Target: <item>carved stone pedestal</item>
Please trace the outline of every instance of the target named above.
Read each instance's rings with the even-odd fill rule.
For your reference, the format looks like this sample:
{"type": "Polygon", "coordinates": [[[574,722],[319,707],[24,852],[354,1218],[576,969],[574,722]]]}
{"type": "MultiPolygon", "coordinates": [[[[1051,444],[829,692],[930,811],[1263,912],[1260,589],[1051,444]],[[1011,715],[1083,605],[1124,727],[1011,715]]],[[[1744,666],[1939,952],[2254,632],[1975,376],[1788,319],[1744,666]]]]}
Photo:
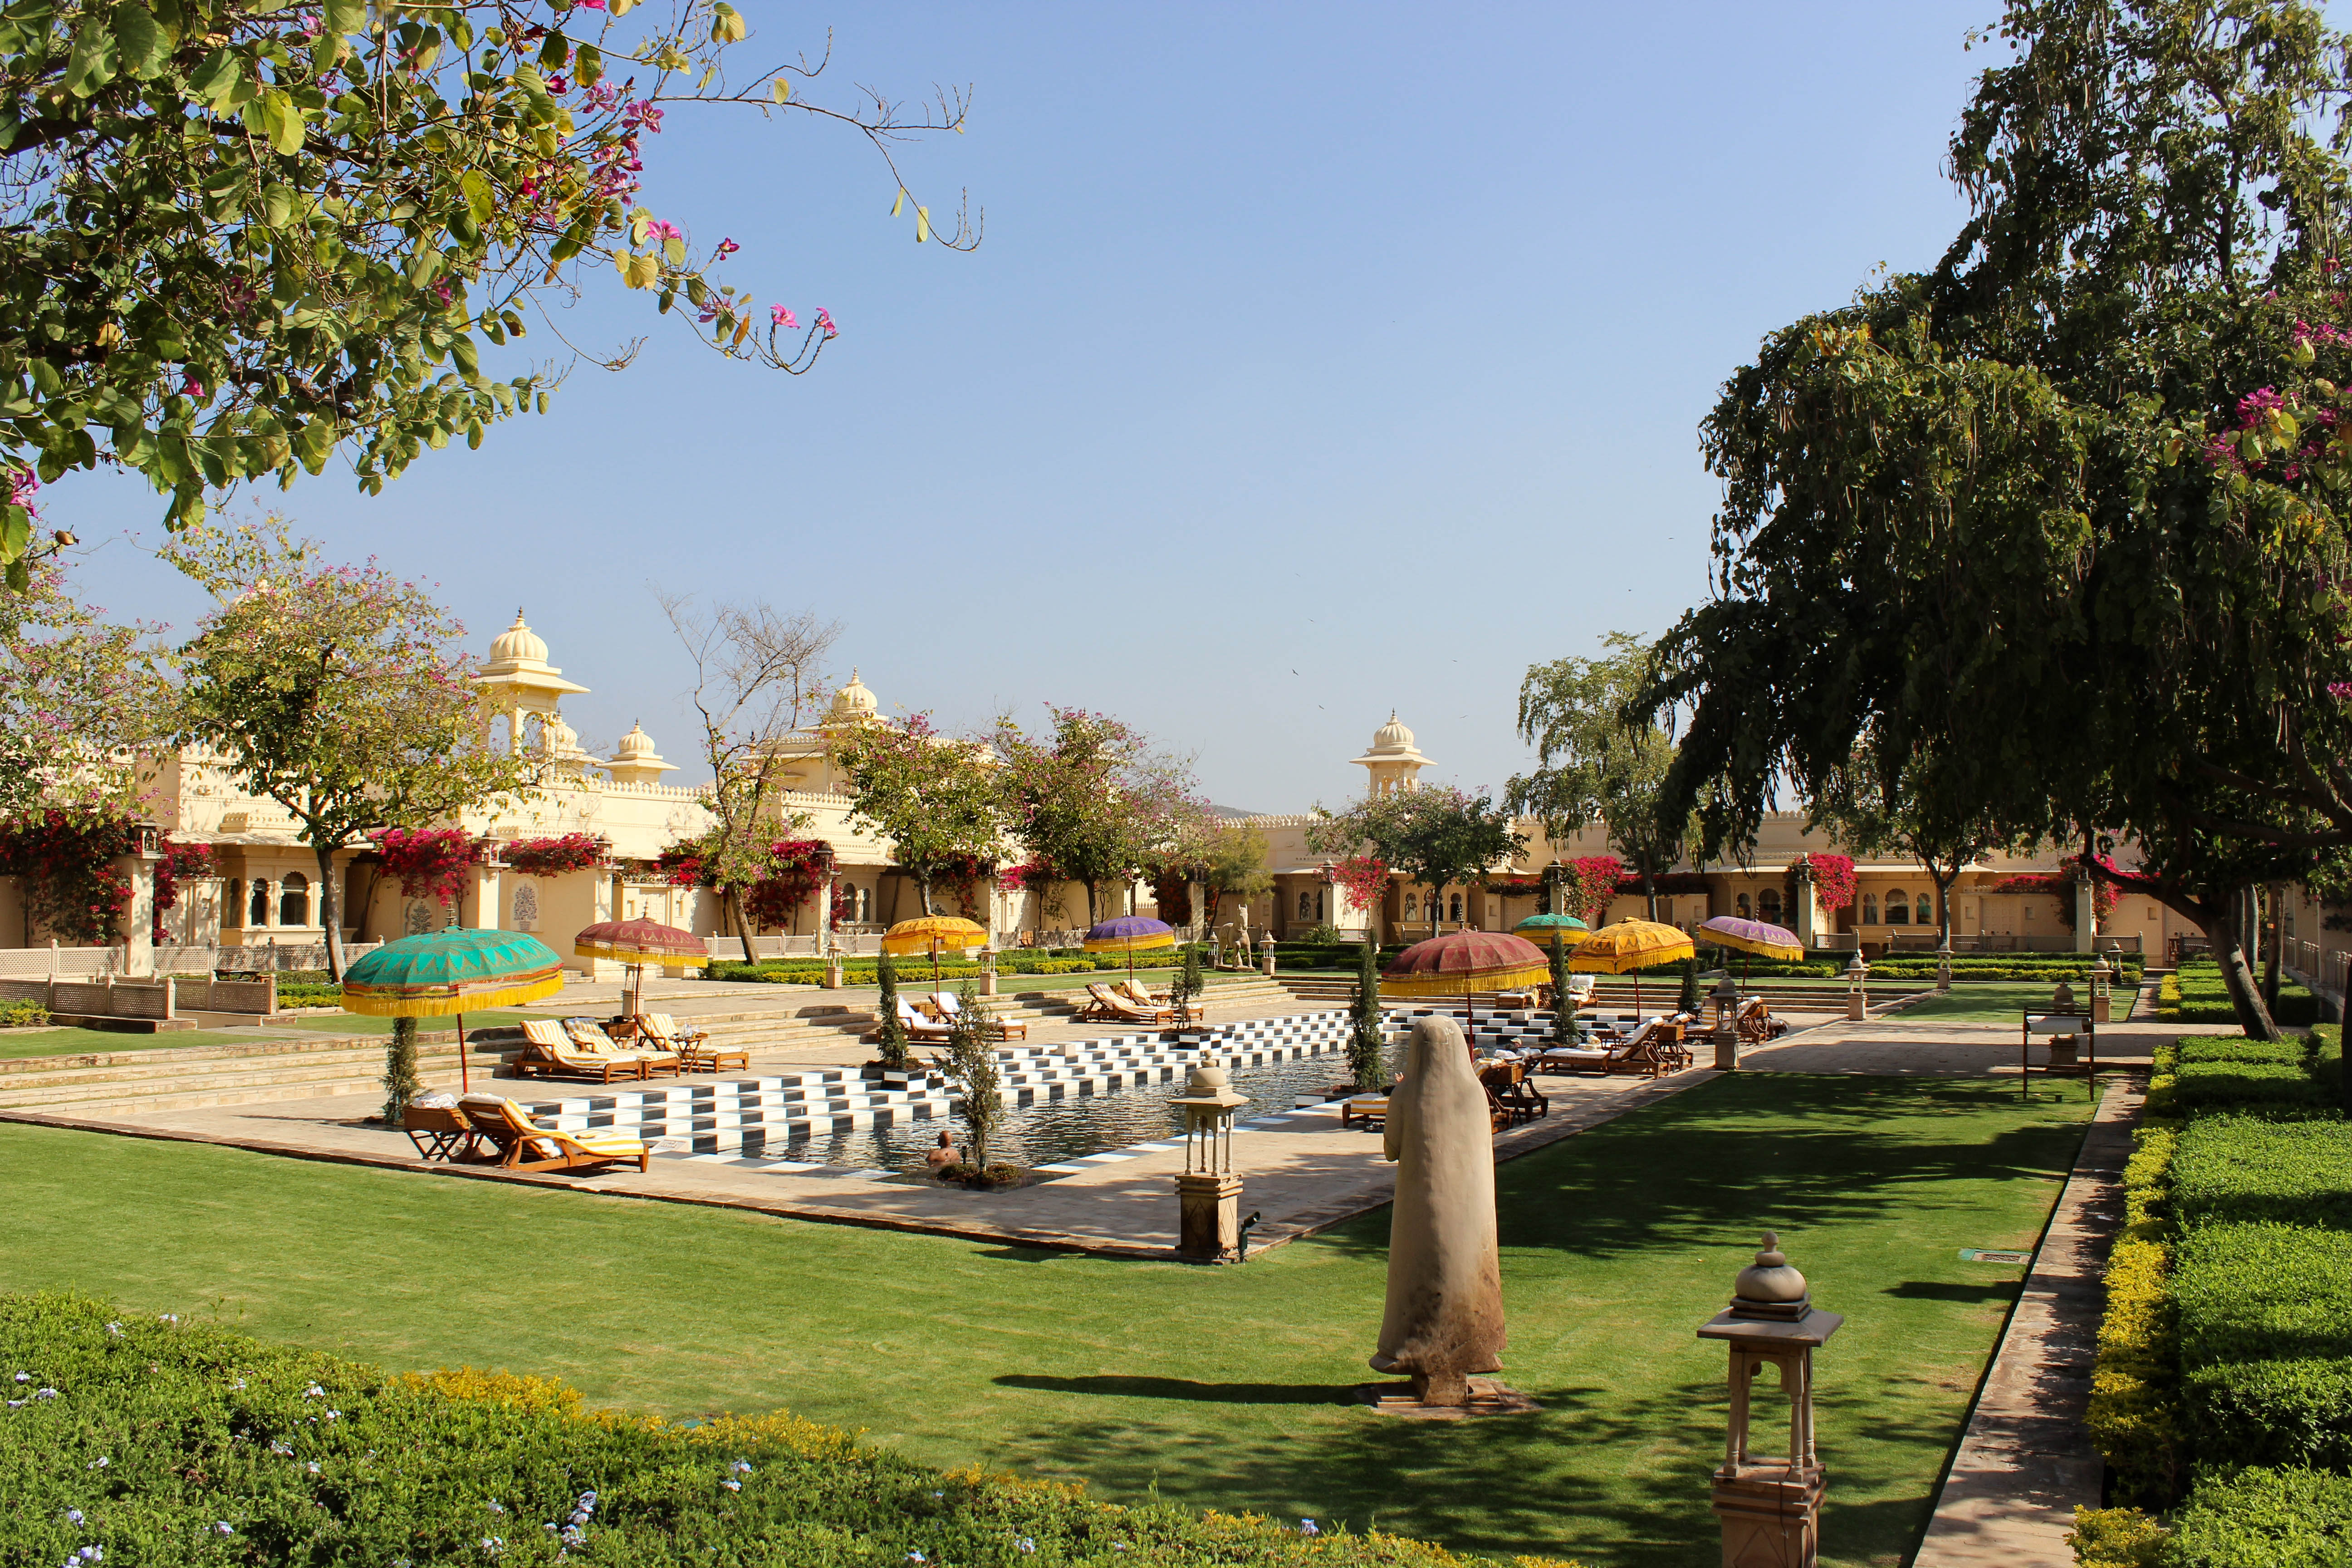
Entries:
{"type": "Polygon", "coordinates": [[[1784,1461],[1753,1458],[1747,1462],[1722,1466],[1713,1475],[1711,1505],[1722,1526],[1722,1568],[1814,1568],[1818,1559],[1819,1515],[1825,1488],[1823,1470],[1817,1465],[1792,1471],[1784,1461]]]}
{"type": "Polygon", "coordinates": [[[1224,1173],[1191,1173],[1176,1177],[1180,1205],[1180,1237],[1177,1256],[1188,1261],[1216,1262],[1232,1257],[1239,1242],[1238,1200],[1244,1185],[1239,1178],[1224,1173]]]}
{"type": "Polygon", "coordinates": [[[1717,1070],[1730,1071],[1738,1069],[1738,1035],[1736,1026],[1717,1029],[1711,1036],[1714,1047],[1714,1066],[1717,1070]]]}

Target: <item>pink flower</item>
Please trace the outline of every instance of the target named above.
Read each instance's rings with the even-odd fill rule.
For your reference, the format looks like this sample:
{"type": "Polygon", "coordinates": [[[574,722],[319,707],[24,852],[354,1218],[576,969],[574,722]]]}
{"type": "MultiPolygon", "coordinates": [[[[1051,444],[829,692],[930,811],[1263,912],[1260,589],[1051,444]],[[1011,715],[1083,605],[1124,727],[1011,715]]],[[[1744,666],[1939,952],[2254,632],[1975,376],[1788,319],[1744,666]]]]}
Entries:
{"type": "Polygon", "coordinates": [[[772,306],[772,322],[775,327],[790,330],[796,330],[798,325],[794,313],[783,305],[779,304],[772,306]]]}
{"type": "Polygon", "coordinates": [[[827,310],[821,308],[815,312],[815,324],[822,329],[825,337],[829,339],[838,335],[837,329],[827,310]]]}
{"type": "Polygon", "coordinates": [[[184,376],[182,390],[184,395],[201,400],[205,398],[207,395],[205,384],[192,373],[184,376]]]}
{"type": "Polygon", "coordinates": [[[731,237],[722,238],[716,254],[722,258],[738,251],[740,247],[731,237]]]}
{"type": "Polygon", "coordinates": [[[679,230],[673,225],[665,221],[656,220],[648,224],[647,234],[651,238],[661,240],[681,239],[683,237],[679,230]]]}
{"type": "Polygon", "coordinates": [[[639,100],[630,105],[625,117],[636,121],[646,131],[659,133],[663,111],[650,100],[639,100]]]}
{"type": "Polygon", "coordinates": [[[575,0],[580,8],[597,11],[604,11],[606,7],[605,0],[575,0]]]}
{"type": "Polygon", "coordinates": [[[2352,699],[2352,681],[2336,681],[2328,684],[2326,689],[2329,695],[2339,700],[2352,699]]]}

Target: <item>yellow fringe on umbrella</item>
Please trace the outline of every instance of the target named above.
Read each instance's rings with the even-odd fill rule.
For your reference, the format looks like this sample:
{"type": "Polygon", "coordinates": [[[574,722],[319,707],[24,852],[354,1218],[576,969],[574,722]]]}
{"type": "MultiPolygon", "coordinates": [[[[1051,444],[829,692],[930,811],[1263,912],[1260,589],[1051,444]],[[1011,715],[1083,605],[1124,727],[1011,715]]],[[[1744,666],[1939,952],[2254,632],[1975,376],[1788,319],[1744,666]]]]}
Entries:
{"type": "Polygon", "coordinates": [[[642,949],[604,942],[574,942],[575,956],[613,961],[625,964],[656,965],[672,969],[705,966],[709,961],[707,951],[690,956],[667,950],[642,949]]]}
{"type": "Polygon", "coordinates": [[[1401,975],[1383,974],[1379,983],[1381,994],[1402,996],[1444,996],[1463,994],[1467,991],[1509,989],[1544,982],[1549,978],[1549,968],[1544,965],[1525,965],[1502,968],[1401,975]]]}
{"type": "Polygon", "coordinates": [[[563,979],[559,969],[502,978],[470,990],[466,984],[388,987],[344,987],[341,1005],[345,1011],[366,1016],[423,1017],[524,1005],[551,996],[562,988],[563,979]]]}
{"type": "Polygon", "coordinates": [[[1134,952],[1175,947],[1176,940],[1172,932],[1161,932],[1129,937],[1110,938],[1083,942],[1083,951],[1089,952],[1134,952]]]}
{"type": "Polygon", "coordinates": [[[1679,929],[1656,922],[1630,919],[1597,931],[1570,955],[1568,965],[1571,972],[1621,974],[1691,957],[1696,951],[1690,936],[1679,929]]]}

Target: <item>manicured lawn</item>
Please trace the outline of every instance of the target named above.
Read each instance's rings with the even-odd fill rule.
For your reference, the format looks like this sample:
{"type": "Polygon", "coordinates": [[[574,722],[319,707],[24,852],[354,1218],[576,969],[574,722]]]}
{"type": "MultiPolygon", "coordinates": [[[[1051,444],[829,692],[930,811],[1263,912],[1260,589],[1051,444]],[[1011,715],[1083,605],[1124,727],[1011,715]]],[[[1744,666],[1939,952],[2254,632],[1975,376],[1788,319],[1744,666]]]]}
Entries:
{"type": "MultiPolygon", "coordinates": [[[[2046,1009],[2057,982],[1956,982],[1948,994],[1927,995],[1904,1006],[1891,1016],[1903,1020],[1929,1019],[1961,1022],[1996,1022],[2017,1026],[2024,1008],[2046,1009]]],[[[2118,1016],[2128,1005],[2131,988],[2117,986],[2118,1016]]],[[[2077,1003],[2088,1000],[2087,983],[2071,982],[2077,1003]]]]}
{"type": "Polygon", "coordinates": [[[1572,1555],[1594,1568],[1700,1568],[1720,1558],[1705,1483],[1723,1439],[1725,1352],[1695,1338],[1769,1226],[1846,1326],[1820,1360],[1821,1442],[1831,1479],[1825,1562],[1894,1565],[1913,1546],[2021,1270],[1959,1262],[1958,1248],[2031,1246],[2079,1144],[2084,1101],[2017,1099],[1988,1083],[1772,1075],[1721,1079],[1499,1169],[1511,1384],[1542,1401],[1542,1414],[1454,1425],[1383,1419],[1349,1402],[1381,1315],[1387,1211],[1237,1268],[1140,1264],[271,1158],[240,1152],[0,1125],[0,1279],[10,1289],[79,1287],[143,1310],[209,1311],[265,1338],[317,1344],[405,1370],[467,1363],[564,1376],[598,1402],[676,1414],[787,1406],[931,1460],[1086,1479],[1099,1494],[1368,1523],[1482,1552],[1572,1555]]]}
{"type": "Polygon", "coordinates": [[[251,1034],[199,1030],[150,1034],[73,1027],[62,1027],[31,1032],[0,1034],[0,1059],[77,1054],[144,1050],[242,1042],[256,1037],[251,1034]]]}

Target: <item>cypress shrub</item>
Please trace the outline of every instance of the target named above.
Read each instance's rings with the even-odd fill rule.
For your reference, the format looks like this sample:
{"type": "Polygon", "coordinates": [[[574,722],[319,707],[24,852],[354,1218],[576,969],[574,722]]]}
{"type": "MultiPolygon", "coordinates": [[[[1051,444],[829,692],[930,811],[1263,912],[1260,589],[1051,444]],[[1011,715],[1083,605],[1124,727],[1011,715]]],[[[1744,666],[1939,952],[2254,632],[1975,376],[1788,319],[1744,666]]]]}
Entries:
{"type": "MultiPolygon", "coordinates": [[[[386,1096],[383,1107],[383,1120],[394,1128],[402,1125],[406,1107],[421,1094],[423,1087],[417,1072],[416,1041],[418,1027],[415,1017],[395,1016],[386,1053],[386,1069],[383,1081],[386,1096]]],[[[461,1034],[458,1044],[461,1056],[466,1047],[461,1034]]]]}
{"type": "Polygon", "coordinates": [[[877,978],[880,990],[877,1005],[881,1018],[878,1048],[881,1064],[887,1071],[906,1071],[908,1067],[908,1040],[898,1009],[898,990],[894,963],[890,955],[884,953],[877,960],[877,978]]]}

